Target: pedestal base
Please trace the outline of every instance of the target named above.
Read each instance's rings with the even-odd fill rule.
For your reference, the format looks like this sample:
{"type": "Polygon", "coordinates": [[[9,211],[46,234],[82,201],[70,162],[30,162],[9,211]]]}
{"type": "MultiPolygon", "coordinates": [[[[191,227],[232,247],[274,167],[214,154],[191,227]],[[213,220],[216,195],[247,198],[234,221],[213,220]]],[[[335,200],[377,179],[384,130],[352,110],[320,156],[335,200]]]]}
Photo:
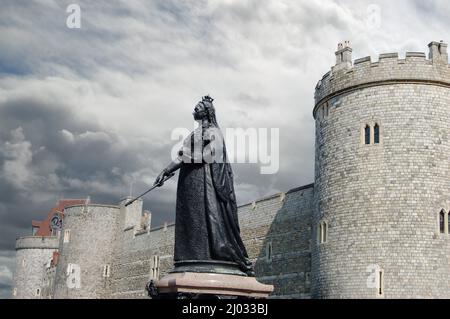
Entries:
{"type": "Polygon", "coordinates": [[[267,298],[273,290],[273,286],[260,283],[253,277],[248,277],[228,274],[206,273],[200,273],[185,272],[181,273],[171,273],[156,282],[155,286],[157,290],[157,298],[179,298],[177,297],[197,299],[198,298],[267,298]]]}

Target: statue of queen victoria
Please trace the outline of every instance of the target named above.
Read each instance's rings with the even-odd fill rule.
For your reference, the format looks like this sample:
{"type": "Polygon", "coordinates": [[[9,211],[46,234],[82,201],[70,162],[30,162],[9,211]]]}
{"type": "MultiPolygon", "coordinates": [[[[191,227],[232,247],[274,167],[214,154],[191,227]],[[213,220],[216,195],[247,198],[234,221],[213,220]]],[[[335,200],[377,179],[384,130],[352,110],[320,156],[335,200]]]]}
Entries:
{"type": "Polygon", "coordinates": [[[175,267],[171,272],[215,273],[254,277],[253,267],[241,238],[237,212],[237,207],[234,189],[232,168],[228,160],[224,139],[217,122],[213,99],[206,95],[195,107],[193,113],[194,119],[199,123],[198,127],[184,140],[183,145],[176,158],[159,174],[154,185],[162,185],[165,179],[179,169],[179,175],[177,192],[174,259],[175,267]]]}

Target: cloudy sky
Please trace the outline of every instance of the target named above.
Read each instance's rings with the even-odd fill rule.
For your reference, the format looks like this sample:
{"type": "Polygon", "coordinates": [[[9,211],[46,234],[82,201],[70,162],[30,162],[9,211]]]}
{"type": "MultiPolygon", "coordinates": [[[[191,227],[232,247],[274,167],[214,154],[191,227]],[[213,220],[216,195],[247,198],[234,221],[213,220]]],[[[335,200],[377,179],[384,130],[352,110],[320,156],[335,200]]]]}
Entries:
{"type": "MultiPolygon", "coordinates": [[[[355,58],[387,52],[427,51],[427,44],[433,40],[450,41],[450,3],[445,0],[354,1],[348,0],[291,1],[257,0],[180,1],[164,0],[126,1],[0,0],[0,297],[9,297],[13,270],[15,237],[30,234],[31,219],[42,219],[59,198],[84,198],[88,196],[96,203],[117,203],[119,198],[129,193],[131,182],[135,193],[143,191],[169,161],[172,146],[171,133],[176,127],[193,128],[192,110],[203,94],[214,96],[220,127],[280,128],[280,169],[276,175],[260,175],[260,166],[253,164],[234,164],[237,199],[242,204],[262,196],[313,182],[314,157],[313,94],[316,83],[334,62],[334,52],[339,41],[351,40],[355,58]],[[71,29],[66,26],[66,8],[71,2],[81,6],[81,29],[71,29]]],[[[172,221],[174,217],[176,179],[145,198],[144,206],[153,212],[154,223],[172,221]]]]}

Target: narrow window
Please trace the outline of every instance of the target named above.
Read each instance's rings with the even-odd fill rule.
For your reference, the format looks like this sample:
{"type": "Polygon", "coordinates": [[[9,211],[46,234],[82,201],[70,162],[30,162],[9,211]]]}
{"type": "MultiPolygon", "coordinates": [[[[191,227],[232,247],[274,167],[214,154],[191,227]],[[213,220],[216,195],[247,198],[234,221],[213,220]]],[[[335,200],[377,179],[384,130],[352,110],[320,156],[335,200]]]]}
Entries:
{"type": "Polygon", "coordinates": [[[445,214],[444,210],[442,210],[439,215],[439,229],[441,234],[445,234],[445,214]]]}
{"type": "Polygon", "coordinates": [[[318,243],[322,243],[322,223],[319,223],[317,229],[317,239],[318,243]]]}
{"type": "Polygon", "coordinates": [[[272,243],[271,241],[266,244],[266,257],[268,262],[271,262],[272,260],[272,243]]]}
{"type": "Polygon", "coordinates": [[[107,278],[110,277],[110,265],[104,265],[103,270],[103,277],[107,278]]]}
{"type": "Polygon", "coordinates": [[[444,210],[445,216],[446,220],[447,218],[446,225],[447,223],[447,228],[445,230],[448,235],[450,232],[450,210],[449,213],[445,213],[445,212],[444,210]]]}
{"type": "Polygon", "coordinates": [[[326,222],[321,222],[318,227],[318,240],[320,244],[326,243],[327,241],[327,230],[328,226],[326,222]]]}
{"type": "Polygon", "coordinates": [[[322,228],[322,233],[323,231],[322,238],[322,243],[326,243],[327,241],[327,224],[328,223],[324,222],[322,228]]]}
{"type": "Polygon", "coordinates": [[[383,270],[379,270],[378,275],[378,283],[377,281],[378,295],[380,296],[384,295],[384,275],[383,270]]]}
{"type": "Polygon", "coordinates": [[[69,230],[65,230],[64,233],[64,237],[63,242],[65,243],[69,243],[70,239],[70,230],[68,229],[69,230]]]}
{"type": "Polygon", "coordinates": [[[367,124],[364,130],[365,138],[365,144],[368,145],[370,144],[370,126],[368,125],[367,124]]]}
{"type": "Polygon", "coordinates": [[[380,142],[380,128],[378,124],[375,124],[374,129],[374,142],[375,144],[379,144],[380,142]]]}
{"type": "Polygon", "coordinates": [[[311,274],[310,272],[306,272],[305,275],[305,283],[304,281],[305,288],[309,289],[311,285],[311,274]]]}
{"type": "Polygon", "coordinates": [[[40,296],[41,292],[40,288],[37,288],[36,291],[35,295],[38,296],[40,296]]]}
{"type": "Polygon", "coordinates": [[[151,279],[159,279],[159,266],[160,260],[159,262],[159,257],[160,256],[156,255],[154,256],[153,257],[152,262],[151,275],[151,279]]]}

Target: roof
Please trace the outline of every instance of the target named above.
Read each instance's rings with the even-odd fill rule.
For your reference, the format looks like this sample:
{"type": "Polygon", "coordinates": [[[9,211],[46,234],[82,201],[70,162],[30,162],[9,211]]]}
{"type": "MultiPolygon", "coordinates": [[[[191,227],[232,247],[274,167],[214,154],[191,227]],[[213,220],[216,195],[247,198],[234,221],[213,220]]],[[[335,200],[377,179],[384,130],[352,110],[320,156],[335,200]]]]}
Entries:
{"type": "Polygon", "coordinates": [[[53,216],[58,215],[62,220],[64,216],[64,209],[69,206],[85,204],[87,199],[60,199],[57,203],[48,213],[46,218],[42,221],[38,221],[32,220],[32,227],[37,229],[36,233],[33,235],[38,236],[47,237],[52,235],[51,224],[51,220],[53,216]]]}

